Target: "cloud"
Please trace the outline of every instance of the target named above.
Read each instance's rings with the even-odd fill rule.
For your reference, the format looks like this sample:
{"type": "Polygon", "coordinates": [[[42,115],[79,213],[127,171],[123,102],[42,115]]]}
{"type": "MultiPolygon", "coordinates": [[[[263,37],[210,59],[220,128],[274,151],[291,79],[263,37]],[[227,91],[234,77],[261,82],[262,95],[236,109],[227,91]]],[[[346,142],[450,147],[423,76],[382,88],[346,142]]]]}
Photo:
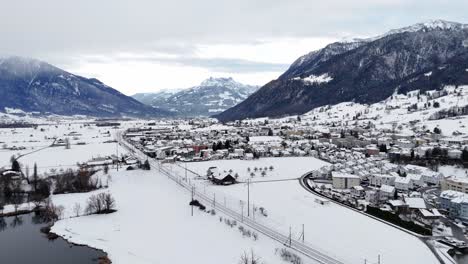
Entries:
{"type": "Polygon", "coordinates": [[[187,56],[173,56],[170,54],[141,54],[137,55],[123,54],[115,56],[90,56],[82,58],[80,63],[96,63],[105,64],[128,63],[150,63],[170,65],[183,67],[187,66],[203,68],[213,72],[251,73],[258,72],[277,72],[286,70],[289,66],[289,64],[274,63],[254,61],[236,58],[219,58],[215,57],[211,58],[202,58],[191,55],[187,56]]]}
{"type": "Polygon", "coordinates": [[[0,55],[18,55],[42,59],[70,71],[89,76],[97,75],[127,93],[137,89],[165,88],[197,82],[208,75],[226,74],[257,83],[262,83],[279,74],[298,57],[343,37],[368,37],[425,20],[438,18],[467,23],[468,0],[452,0],[449,4],[442,0],[329,0],[325,1],[311,0],[236,0],[171,0],[82,0],[73,2],[60,0],[43,0],[39,1],[21,0],[10,1],[1,0],[0,19],[0,55]],[[138,72],[143,72],[153,75],[145,78],[138,72]],[[185,76],[186,80],[177,80],[178,76],[185,76]]]}

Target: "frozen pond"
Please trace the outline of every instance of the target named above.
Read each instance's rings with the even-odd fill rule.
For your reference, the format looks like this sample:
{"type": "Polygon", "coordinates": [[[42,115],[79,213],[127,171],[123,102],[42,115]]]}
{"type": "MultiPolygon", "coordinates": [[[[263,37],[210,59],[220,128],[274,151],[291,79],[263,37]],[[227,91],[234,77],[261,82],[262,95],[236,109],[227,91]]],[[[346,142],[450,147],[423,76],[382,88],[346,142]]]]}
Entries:
{"type": "Polygon", "coordinates": [[[28,264],[32,263],[39,264],[49,264],[60,263],[77,264],[98,263],[98,258],[106,254],[102,252],[85,246],[76,246],[69,243],[60,237],[54,240],[49,240],[46,235],[40,232],[40,228],[46,226],[41,220],[32,213],[13,217],[6,217],[0,218],[0,255],[1,263],[5,263],[28,264]]]}

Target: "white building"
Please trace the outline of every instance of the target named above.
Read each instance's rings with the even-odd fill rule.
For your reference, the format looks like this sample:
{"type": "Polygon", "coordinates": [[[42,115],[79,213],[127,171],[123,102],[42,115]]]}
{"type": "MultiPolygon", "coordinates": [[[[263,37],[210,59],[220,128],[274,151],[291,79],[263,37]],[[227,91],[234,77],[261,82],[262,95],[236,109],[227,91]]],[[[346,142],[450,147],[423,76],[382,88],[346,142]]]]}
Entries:
{"type": "Polygon", "coordinates": [[[381,186],[379,190],[380,190],[380,195],[379,199],[382,201],[386,201],[394,198],[396,190],[395,191],[395,187],[387,185],[386,186],[385,184],[381,186]]]}
{"type": "Polygon", "coordinates": [[[336,189],[348,189],[352,187],[360,185],[360,180],[359,176],[351,174],[334,171],[332,171],[332,179],[333,187],[336,189]]]}
{"type": "Polygon", "coordinates": [[[395,188],[399,191],[404,191],[404,192],[408,191],[408,190],[413,188],[412,184],[411,183],[411,179],[407,177],[396,177],[395,182],[395,188]]]}

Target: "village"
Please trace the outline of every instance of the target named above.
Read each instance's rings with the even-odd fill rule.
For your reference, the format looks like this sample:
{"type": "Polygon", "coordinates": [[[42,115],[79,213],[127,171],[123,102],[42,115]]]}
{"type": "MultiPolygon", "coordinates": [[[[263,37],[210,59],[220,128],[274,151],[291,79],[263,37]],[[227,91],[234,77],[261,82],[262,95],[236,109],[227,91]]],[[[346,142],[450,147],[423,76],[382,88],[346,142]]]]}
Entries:
{"type": "MultiPolygon", "coordinates": [[[[468,200],[468,177],[466,168],[468,160],[468,139],[465,127],[466,117],[452,113],[450,117],[439,120],[440,109],[446,112],[454,100],[466,100],[466,89],[459,91],[449,89],[444,95],[399,95],[389,99],[390,111],[379,105],[362,106],[351,103],[317,109],[301,116],[292,116],[276,119],[262,118],[223,123],[211,118],[144,120],[90,120],[86,119],[42,121],[34,126],[10,126],[2,130],[1,168],[2,186],[10,186],[0,196],[10,195],[10,199],[3,199],[1,213],[8,215],[33,211],[41,201],[69,193],[104,191],[112,184],[111,174],[126,174],[152,168],[202,191],[214,200],[221,199],[224,206],[275,230],[285,230],[291,225],[298,227],[332,209],[335,216],[351,212],[347,220],[340,218],[338,225],[348,230],[359,222],[366,222],[377,233],[385,225],[397,230],[394,240],[403,239],[398,232],[405,232],[423,241],[434,252],[448,251],[452,254],[465,254],[467,250],[468,200]],[[436,108],[407,108],[415,99],[422,105],[439,100],[441,104],[436,108]],[[403,112],[413,117],[400,121],[397,112],[403,112]],[[245,198],[246,189],[254,192],[245,198]],[[274,193],[287,191],[279,198],[274,193]],[[311,195],[299,198],[295,195],[311,195]]],[[[336,242],[341,236],[338,228],[332,235],[318,228],[311,228],[308,235],[334,237],[329,244],[320,245],[333,252],[347,246],[348,240],[336,242]]],[[[377,251],[391,248],[390,244],[377,247],[373,238],[362,238],[360,246],[377,251]]],[[[354,261],[363,258],[362,254],[351,251],[340,252],[354,261]]],[[[385,251],[386,255],[396,261],[399,257],[392,251],[385,251]]],[[[330,229],[330,221],[319,222],[330,229]]],[[[374,254],[365,258],[378,258],[374,254]]]]}
{"type": "MultiPolygon", "coordinates": [[[[461,127],[449,134],[440,132],[444,127],[435,126],[431,129],[419,120],[400,123],[393,121],[384,126],[365,116],[352,117],[353,125],[344,120],[338,122],[322,119],[319,123],[312,113],[307,116],[290,117],[281,119],[259,119],[220,124],[211,119],[175,120],[169,125],[154,128],[148,125],[128,129],[123,137],[146,154],[162,163],[186,163],[229,160],[242,160],[246,161],[266,158],[311,157],[325,161],[329,164],[307,173],[304,181],[307,188],[322,197],[318,202],[327,203],[331,200],[371,216],[382,219],[414,233],[435,236],[442,242],[464,252],[466,248],[466,227],[463,223],[468,223],[468,177],[466,166],[468,159],[468,139],[463,124],[457,116],[452,117],[452,123],[461,127]],[[411,133],[403,132],[406,128],[411,128],[411,133]]],[[[274,162],[265,168],[253,166],[245,176],[237,172],[235,168],[223,171],[214,166],[205,173],[199,173],[198,177],[206,179],[217,185],[228,185],[268,176],[275,166],[274,162]]],[[[452,90],[446,95],[424,95],[436,99],[458,92],[452,90]]],[[[409,94],[407,100],[415,100],[416,94],[409,94]]],[[[416,112],[413,107],[405,110],[412,114],[416,112]]],[[[426,118],[427,124],[433,118],[426,118]]],[[[423,95],[418,95],[420,101],[423,95]]]]}

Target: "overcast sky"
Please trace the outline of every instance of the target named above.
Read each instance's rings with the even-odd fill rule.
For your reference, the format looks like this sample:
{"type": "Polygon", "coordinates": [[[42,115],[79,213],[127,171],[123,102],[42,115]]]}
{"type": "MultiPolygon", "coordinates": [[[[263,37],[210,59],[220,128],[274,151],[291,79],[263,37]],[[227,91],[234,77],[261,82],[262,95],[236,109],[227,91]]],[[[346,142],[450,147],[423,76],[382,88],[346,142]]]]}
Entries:
{"type": "Polygon", "coordinates": [[[128,95],[138,92],[149,92],[164,89],[191,87],[211,76],[231,76],[242,82],[261,85],[277,77],[299,56],[322,47],[331,42],[345,38],[375,36],[392,29],[431,19],[441,19],[467,23],[468,0],[341,0],[230,0],[81,0],[77,1],[57,0],[0,0],[0,56],[17,55],[41,59],[76,74],[97,78],[128,95]]]}

